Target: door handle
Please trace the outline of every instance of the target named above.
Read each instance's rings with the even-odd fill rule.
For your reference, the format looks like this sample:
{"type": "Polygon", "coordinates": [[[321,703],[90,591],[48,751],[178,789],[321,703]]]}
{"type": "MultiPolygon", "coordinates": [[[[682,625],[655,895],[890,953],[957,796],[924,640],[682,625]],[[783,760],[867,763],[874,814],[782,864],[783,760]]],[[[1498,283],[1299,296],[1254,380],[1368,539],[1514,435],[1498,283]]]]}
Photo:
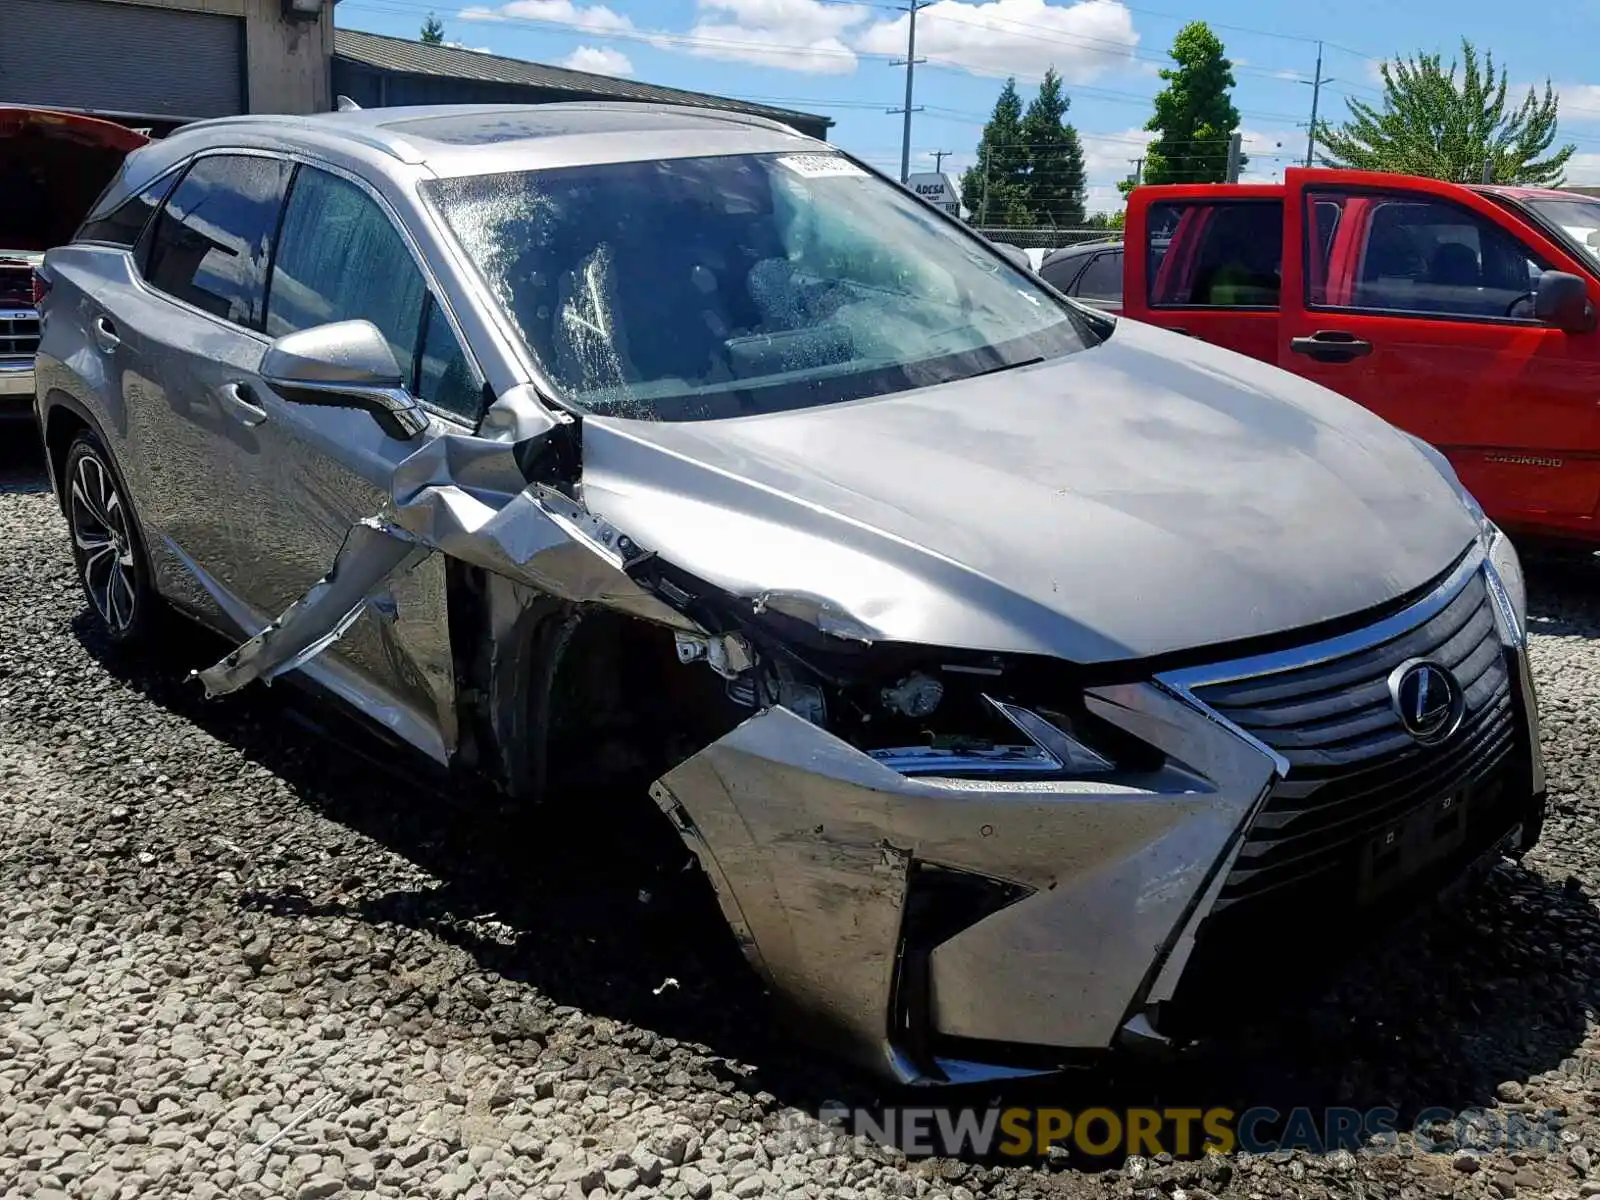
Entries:
{"type": "Polygon", "coordinates": [[[1343,363],[1372,354],[1373,344],[1344,331],[1324,330],[1308,336],[1295,337],[1289,342],[1292,352],[1305,355],[1317,361],[1332,363],[1343,363]]]}
{"type": "Polygon", "coordinates": [[[115,350],[120,344],[121,339],[117,332],[114,324],[103,314],[95,318],[92,324],[94,338],[101,350],[108,353],[115,350]]]}
{"type": "Polygon", "coordinates": [[[266,410],[255,402],[256,396],[248,383],[233,382],[225,385],[219,389],[219,395],[231,416],[241,424],[248,427],[253,427],[265,421],[268,415],[266,410]]]}

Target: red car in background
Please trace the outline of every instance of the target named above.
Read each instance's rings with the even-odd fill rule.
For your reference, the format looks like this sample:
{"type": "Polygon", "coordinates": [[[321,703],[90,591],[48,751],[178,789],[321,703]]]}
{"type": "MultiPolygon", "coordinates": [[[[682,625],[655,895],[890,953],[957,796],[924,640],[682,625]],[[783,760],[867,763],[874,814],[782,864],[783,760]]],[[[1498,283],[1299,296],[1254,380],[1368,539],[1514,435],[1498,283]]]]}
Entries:
{"type": "Polygon", "coordinates": [[[1440,449],[1497,524],[1520,534],[1600,546],[1600,200],[1565,191],[1462,185],[1399,175],[1320,169],[1290,169],[1281,185],[1148,186],[1132,192],[1127,215],[1121,313],[1269,361],[1338,391],[1440,449]]]}
{"type": "Polygon", "coordinates": [[[116,173],[127,153],[151,140],[147,135],[116,123],[83,115],[20,107],[0,106],[0,418],[33,418],[34,362],[40,331],[32,271],[49,248],[69,242],[94,201],[116,173]]]}

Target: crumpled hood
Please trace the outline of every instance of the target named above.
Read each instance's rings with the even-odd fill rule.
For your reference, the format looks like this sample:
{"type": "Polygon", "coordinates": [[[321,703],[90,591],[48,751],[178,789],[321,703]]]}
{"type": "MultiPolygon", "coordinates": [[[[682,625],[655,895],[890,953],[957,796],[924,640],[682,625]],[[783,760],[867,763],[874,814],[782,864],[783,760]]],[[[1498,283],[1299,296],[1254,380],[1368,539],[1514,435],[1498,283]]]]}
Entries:
{"type": "Polygon", "coordinates": [[[1284,631],[1368,609],[1413,591],[1449,567],[1478,532],[1453,487],[1408,438],[1352,402],[1284,371],[1185,337],[1124,320],[1106,343],[1046,364],[878,399],[772,415],[689,423],[584,419],[584,499],[590,511],[681,569],[726,590],[799,612],[809,605],[859,621],[887,640],[1050,655],[1084,663],[1142,657],[1284,631]]]}

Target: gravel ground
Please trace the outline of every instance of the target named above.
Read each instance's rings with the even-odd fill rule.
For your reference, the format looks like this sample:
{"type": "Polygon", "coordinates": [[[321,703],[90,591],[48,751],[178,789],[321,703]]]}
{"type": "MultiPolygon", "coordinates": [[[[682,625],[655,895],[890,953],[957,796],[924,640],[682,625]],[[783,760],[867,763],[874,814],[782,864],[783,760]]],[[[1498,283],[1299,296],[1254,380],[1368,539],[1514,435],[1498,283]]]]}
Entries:
{"type": "MultiPolygon", "coordinates": [[[[621,854],[583,814],[518,814],[459,788],[425,786],[382,754],[309,728],[330,719],[286,687],[204,704],[183,673],[215,657],[210,639],[185,633],[154,652],[116,653],[97,638],[71,573],[63,524],[32,459],[12,453],[0,466],[0,1193],[30,1197],[324,1197],[359,1194],[506,1199],[609,1196],[1011,1197],[1248,1198],[1600,1195],[1600,1043],[1595,1017],[1600,926],[1591,897],[1600,880],[1593,826],[1600,807],[1600,579],[1579,569],[1543,568],[1533,574],[1534,643],[1553,805],[1540,850],[1351,969],[1334,992],[1268,1020],[1201,1062],[1098,1073],[1011,1097],[1062,1105],[1393,1106],[1404,1128],[1425,1108],[1525,1113],[1549,1138],[1535,1150],[1349,1151],[1033,1166],[907,1157],[892,1149],[831,1137],[813,1118],[825,1100],[867,1105],[883,1097],[772,1031],[756,987],[704,919],[704,896],[642,855],[621,854]]],[[[1272,975],[1273,948],[1262,946],[1260,977],[1240,979],[1241,999],[1272,975]]]]}

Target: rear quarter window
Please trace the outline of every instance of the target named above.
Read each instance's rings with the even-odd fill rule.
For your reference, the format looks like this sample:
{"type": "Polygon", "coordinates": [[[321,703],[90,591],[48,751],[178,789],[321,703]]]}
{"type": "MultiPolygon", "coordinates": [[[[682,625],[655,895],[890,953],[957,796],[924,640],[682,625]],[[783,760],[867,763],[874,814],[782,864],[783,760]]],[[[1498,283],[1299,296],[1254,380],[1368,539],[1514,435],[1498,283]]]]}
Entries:
{"type": "Polygon", "coordinates": [[[161,177],[102,216],[86,221],[75,236],[74,241],[101,244],[125,248],[134,247],[151,218],[169,194],[177,180],[179,172],[173,171],[161,177]]]}

